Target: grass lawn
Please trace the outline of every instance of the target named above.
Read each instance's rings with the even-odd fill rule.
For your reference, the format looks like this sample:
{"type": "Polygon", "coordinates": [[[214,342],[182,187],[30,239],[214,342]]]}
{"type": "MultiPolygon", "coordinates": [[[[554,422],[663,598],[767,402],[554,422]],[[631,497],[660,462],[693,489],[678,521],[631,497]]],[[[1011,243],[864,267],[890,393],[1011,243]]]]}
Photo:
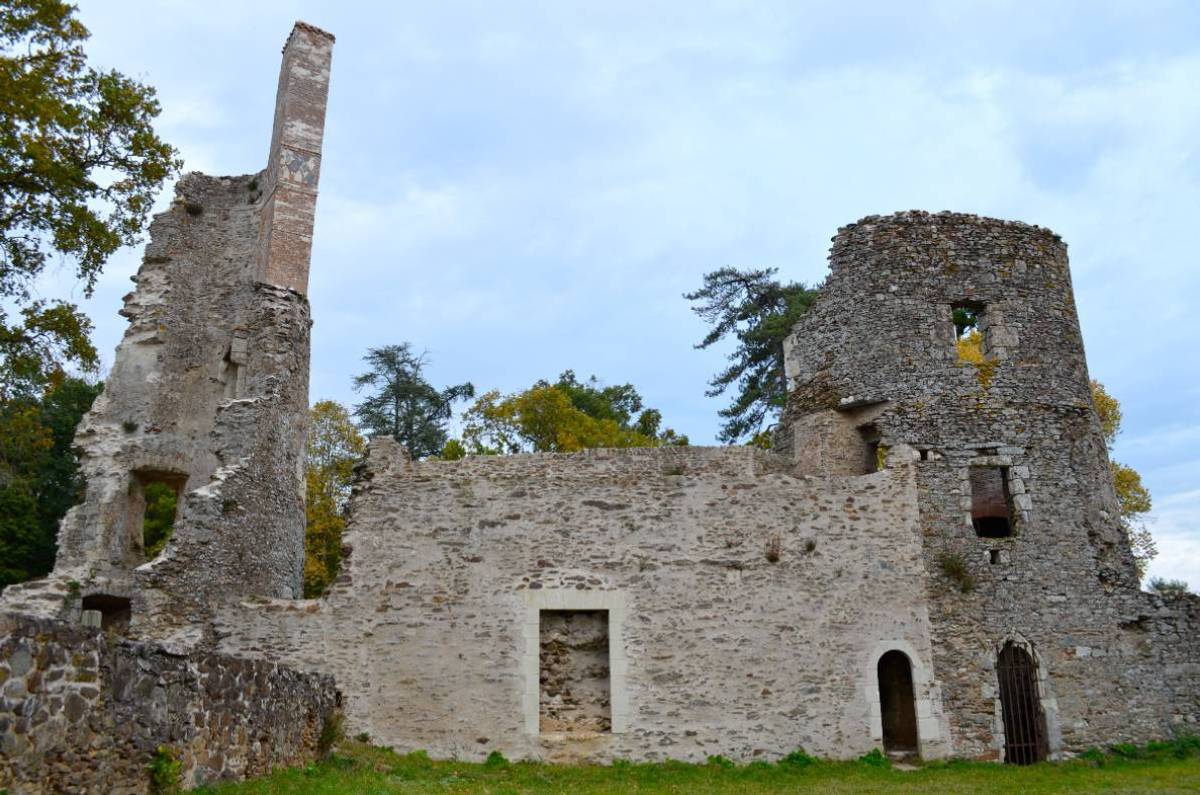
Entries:
{"type": "Polygon", "coordinates": [[[1182,742],[1153,744],[1144,748],[1118,747],[1114,753],[1089,752],[1087,759],[1022,767],[966,762],[930,763],[913,770],[894,770],[877,755],[857,762],[821,762],[797,754],[792,762],[738,766],[719,759],[700,765],[679,763],[647,764],[618,763],[612,766],[557,766],[534,763],[509,763],[496,755],[486,764],[432,761],[424,753],[402,755],[356,742],[344,742],[328,761],[303,768],[281,770],[266,778],[202,790],[208,793],[310,793],[367,795],[389,793],[636,793],[745,793],[778,792],[862,793],[1107,792],[1200,792],[1200,742],[1193,738],[1182,742]]]}

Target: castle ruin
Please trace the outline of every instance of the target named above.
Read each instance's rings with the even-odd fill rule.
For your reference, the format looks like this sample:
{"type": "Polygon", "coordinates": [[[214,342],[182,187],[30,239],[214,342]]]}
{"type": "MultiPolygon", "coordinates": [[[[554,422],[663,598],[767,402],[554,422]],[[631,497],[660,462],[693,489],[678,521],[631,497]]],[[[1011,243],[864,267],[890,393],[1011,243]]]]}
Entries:
{"type": "Polygon", "coordinates": [[[185,176],[170,210],[154,219],[144,261],[123,312],[131,320],[103,394],[77,431],[88,492],[61,524],[57,565],[49,579],[9,588],[0,599],[0,785],[36,792],[102,775],[138,792],[134,763],[163,742],[181,747],[189,783],[251,773],[310,756],[324,719],[341,709],[349,730],[399,750],[476,760],[497,749],[509,757],[554,760],[775,759],[797,749],[844,759],[881,747],[889,752],[1022,763],[1068,757],[1092,746],[1153,740],[1200,728],[1200,599],[1143,593],[1119,516],[1105,447],[1093,405],[1064,243],[1046,228],[961,214],[910,212],[864,218],[837,231],[821,296],[797,325],[785,348],[790,397],[770,453],[747,447],[682,447],[414,461],[391,439],[374,440],[354,488],[342,575],[322,599],[299,599],[304,526],[302,460],[306,424],[310,318],[305,296],[333,36],[299,22],[285,46],[268,168],[247,177],[185,176]],[[140,527],[149,483],[166,484],[180,496],[174,533],[160,556],[147,560],[140,527]],[[953,312],[968,310],[983,336],[983,363],[959,361],[953,312]]]}

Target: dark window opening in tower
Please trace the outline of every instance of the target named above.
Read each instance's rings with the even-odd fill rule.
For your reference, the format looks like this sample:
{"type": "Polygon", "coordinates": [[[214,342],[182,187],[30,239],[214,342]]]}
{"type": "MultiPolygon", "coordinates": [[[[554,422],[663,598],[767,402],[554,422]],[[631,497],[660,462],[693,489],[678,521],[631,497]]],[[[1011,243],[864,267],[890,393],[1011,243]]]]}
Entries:
{"type": "Polygon", "coordinates": [[[1008,471],[1006,467],[990,467],[976,466],[970,468],[969,477],[971,489],[972,506],[971,511],[973,526],[977,537],[996,538],[1010,537],[1013,533],[1013,524],[1011,520],[1011,504],[1008,482],[1008,471]]]}
{"type": "Polygon", "coordinates": [[[867,474],[874,473],[884,468],[885,463],[883,452],[881,448],[881,435],[876,425],[866,425],[857,429],[863,444],[862,451],[862,473],[867,474]]]}
{"type": "Polygon", "coordinates": [[[956,347],[959,360],[979,365],[984,359],[984,322],[985,308],[982,304],[971,302],[962,302],[952,306],[952,321],[954,329],[956,347]]]}

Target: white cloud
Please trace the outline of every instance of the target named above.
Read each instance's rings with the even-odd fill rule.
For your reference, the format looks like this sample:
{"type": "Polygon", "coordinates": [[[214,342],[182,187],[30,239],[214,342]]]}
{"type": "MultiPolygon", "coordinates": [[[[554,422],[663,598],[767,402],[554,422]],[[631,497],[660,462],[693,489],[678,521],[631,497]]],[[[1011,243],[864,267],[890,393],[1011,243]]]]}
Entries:
{"type": "Polygon", "coordinates": [[[1148,577],[1185,580],[1193,590],[1200,590],[1200,489],[1159,497],[1153,519],[1150,526],[1158,547],[1158,555],[1151,563],[1148,569],[1148,577]]]}

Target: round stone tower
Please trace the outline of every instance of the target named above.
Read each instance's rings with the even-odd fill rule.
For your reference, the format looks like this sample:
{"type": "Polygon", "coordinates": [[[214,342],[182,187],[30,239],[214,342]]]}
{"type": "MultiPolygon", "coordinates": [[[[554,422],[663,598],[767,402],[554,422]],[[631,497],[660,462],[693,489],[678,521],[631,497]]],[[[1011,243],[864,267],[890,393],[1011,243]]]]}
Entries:
{"type": "Polygon", "coordinates": [[[909,462],[916,468],[937,669],[959,754],[985,757],[1005,754],[997,669],[998,651],[1017,643],[1037,667],[1041,717],[1038,754],[1051,754],[1070,742],[1075,725],[1057,718],[1064,701],[1076,699],[1085,713],[1094,694],[1080,682],[1112,681],[1103,698],[1115,699],[1108,721],[1119,720],[1122,702],[1116,675],[1092,658],[1075,656],[1082,636],[1117,643],[1119,603],[1137,590],[1137,575],[1117,510],[1106,448],[1093,405],[1064,242],[1050,230],[1026,224],[952,213],[905,212],[889,216],[871,216],[842,228],[833,239],[829,277],[812,309],[798,323],[785,348],[791,394],[777,441],[792,450],[801,471],[833,478],[909,462]]]}

